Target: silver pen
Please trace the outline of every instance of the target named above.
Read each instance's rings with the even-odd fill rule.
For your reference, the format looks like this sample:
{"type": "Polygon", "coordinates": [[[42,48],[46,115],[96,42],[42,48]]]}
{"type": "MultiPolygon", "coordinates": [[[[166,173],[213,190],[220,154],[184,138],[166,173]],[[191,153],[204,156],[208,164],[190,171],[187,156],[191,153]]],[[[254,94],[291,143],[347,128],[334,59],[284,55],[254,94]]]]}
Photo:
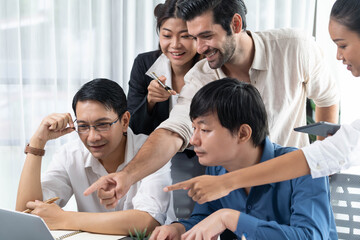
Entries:
{"type": "Polygon", "coordinates": [[[158,76],[154,73],[156,72],[152,72],[151,75],[154,79],[156,79],[161,86],[167,91],[171,94],[173,93],[171,92],[172,90],[170,87],[162,83],[158,76]]]}

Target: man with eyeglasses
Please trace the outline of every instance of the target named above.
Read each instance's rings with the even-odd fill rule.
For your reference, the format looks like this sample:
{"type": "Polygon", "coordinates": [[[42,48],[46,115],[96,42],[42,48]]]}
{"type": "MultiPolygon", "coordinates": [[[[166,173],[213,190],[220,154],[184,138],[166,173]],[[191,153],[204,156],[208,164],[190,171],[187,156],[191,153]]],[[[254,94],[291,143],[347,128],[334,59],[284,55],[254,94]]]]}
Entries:
{"type": "Polygon", "coordinates": [[[16,210],[22,211],[28,208],[32,210],[32,214],[42,217],[50,229],[80,230],[108,234],[116,234],[127,235],[135,230],[143,232],[146,228],[149,233],[157,226],[165,223],[166,213],[170,204],[170,195],[162,191],[163,187],[171,184],[170,165],[166,165],[158,171],[133,185],[127,195],[120,199],[116,209],[107,209],[99,202],[95,193],[90,197],[85,197],[82,192],[98,179],[108,174],[120,171],[130,162],[146,139],[146,135],[135,135],[129,127],[130,113],[126,111],[127,107],[126,97],[121,87],[115,82],[105,79],[94,79],[84,85],[74,96],[72,105],[76,118],[75,122],[69,113],[56,113],[45,117],[25,148],[26,158],[19,185],[16,206],[16,210]],[[59,138],[74,131],[78,133],[79,138],[64,145],[57,152],[45,173],[41,175],[41,164],[45,145],[49,140],[59,138]],[[74,194],[79,212],[65,211],[61,209],[74,194]],[[56,204],[47,204],[42,201],[54,197],[60,197],[56,204]]]}

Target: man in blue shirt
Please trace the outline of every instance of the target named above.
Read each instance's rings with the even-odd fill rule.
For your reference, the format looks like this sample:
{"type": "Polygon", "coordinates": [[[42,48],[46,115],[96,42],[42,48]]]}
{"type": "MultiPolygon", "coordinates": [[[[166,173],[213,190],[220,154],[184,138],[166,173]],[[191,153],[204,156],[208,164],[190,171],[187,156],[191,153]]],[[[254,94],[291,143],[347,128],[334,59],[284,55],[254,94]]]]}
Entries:
{"type": "MultiPolygon", "coordinates": [[[[190,218],[167,226],[156,227],[150,239],[213,239],[220,235],[224,230],[228,229],[235,233],[238,238],[245,236],[247,240],[254,239],[337,239],[337,235],[330,200],[328,178],[313,179],[310,175],[287,181],[232,191],[226,196],[214,201],[196,205],[190,218]]],[[[200,163],[207,166],[207,174],[217,176],[266,161],[280,155],[295,150],[295,148],[282,147],[269,141],[268,136],[268,126],[265,108],[259,93],[254,86],[232,79],[227,78],[206,84],[193,98],[190,108],[190,117],[192,121],[194,132],[190,142],[199,158],[200,163]]]]}

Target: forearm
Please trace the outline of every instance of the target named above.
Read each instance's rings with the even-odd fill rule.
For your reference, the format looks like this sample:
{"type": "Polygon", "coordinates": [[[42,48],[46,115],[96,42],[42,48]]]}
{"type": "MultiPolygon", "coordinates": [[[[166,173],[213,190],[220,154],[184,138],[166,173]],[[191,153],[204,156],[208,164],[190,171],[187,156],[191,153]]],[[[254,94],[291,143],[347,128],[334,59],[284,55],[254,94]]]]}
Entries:
{"type": "Polygon", "coordinates": [[[154,230],[155,227],[160,225],[151,215],[146,212],[137,210],[126,210],[124,211],[102,213],[73,212],[65,212],[62,222],[62,226],[59,226],[59,230],[61,228],[69,230],[80,230],[90,232],[108,234],[129,235],[130,230],[133,235],[135,230],[142,232],[146,229],[148,233],[154,230]]]}
{"type": "Polygon", "coordinates": [[[262,163],[246,168],[241,169],[221,176],[224,184],[228,189],[232,191],[236,189],[261,185],[288,180],[309,174],[310,174],[310,170],[305,157],[301,150],[297,150],[283,155],[262,163]]]}
{"type": "Polygon", "coordinates": [[[166,164],[179,150],[182,145],[183,141],[180,136],[176,133],[163,129],[157,129],[152,133],[136,155],[133,159],[123,170],[124,172],[128,173],[129,176],[134,183],[156,171],[166,164]]]}
{"type": "MultiPolygon", "coordinates": [[[[29,201],[39,200],[43,200],[42,190],[41,185],[41,167],[42,157],[38,156],[28,153],[24,164],[19,183],[17,196],[16,207],[16,211],[22,211],[26,209],[26,203],[29,201]]],[[[32,138],[29,144],[32,147],[42,149],[44,148],[45,144],[35,140],[32,138]]]]}
{"type": "MultiPolygon", "coordinates": [[[[338,123],[339,112],[339,108],[338,104],[333,105],[328,107],[320,107],[316,106],[315,111],[315,120],[316,122],[323,121],[334,123],[338,123]]],[[[318,137],[318,140],[322,140],[325,138],[323,137],[318,137]]]]}

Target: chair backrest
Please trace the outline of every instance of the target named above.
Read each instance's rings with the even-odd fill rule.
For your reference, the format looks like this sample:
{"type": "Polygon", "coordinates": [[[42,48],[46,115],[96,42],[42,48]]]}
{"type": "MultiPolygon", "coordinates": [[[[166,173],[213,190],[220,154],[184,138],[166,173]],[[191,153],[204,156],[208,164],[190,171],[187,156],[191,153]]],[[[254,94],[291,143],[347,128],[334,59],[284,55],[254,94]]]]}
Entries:
{"type": "Polygon", "coordinates": [[[356,175],[344,174],[335,174],[330,177],[331,203],[333,210],[339,239],[350,240],[360,239],[360,176],[356,175]]]}
{"type": "MultiPolygon", "coordinates": [[[[172,163],[171,170],[171,174],[173,183],[176,183],[187,180],[194,177],[205,174],[205,167],[199,164],[198,159],[194,152],[186,149],[184,152],[179,152],[172,158],[171,163],[172,163]]],[[[177,219],[182,218],[189,218],[192,212],[195,202],[187,195],[187,191],[183,190],[177,190],[173,192],[174,206],[175,215],[177,219]]]]}

